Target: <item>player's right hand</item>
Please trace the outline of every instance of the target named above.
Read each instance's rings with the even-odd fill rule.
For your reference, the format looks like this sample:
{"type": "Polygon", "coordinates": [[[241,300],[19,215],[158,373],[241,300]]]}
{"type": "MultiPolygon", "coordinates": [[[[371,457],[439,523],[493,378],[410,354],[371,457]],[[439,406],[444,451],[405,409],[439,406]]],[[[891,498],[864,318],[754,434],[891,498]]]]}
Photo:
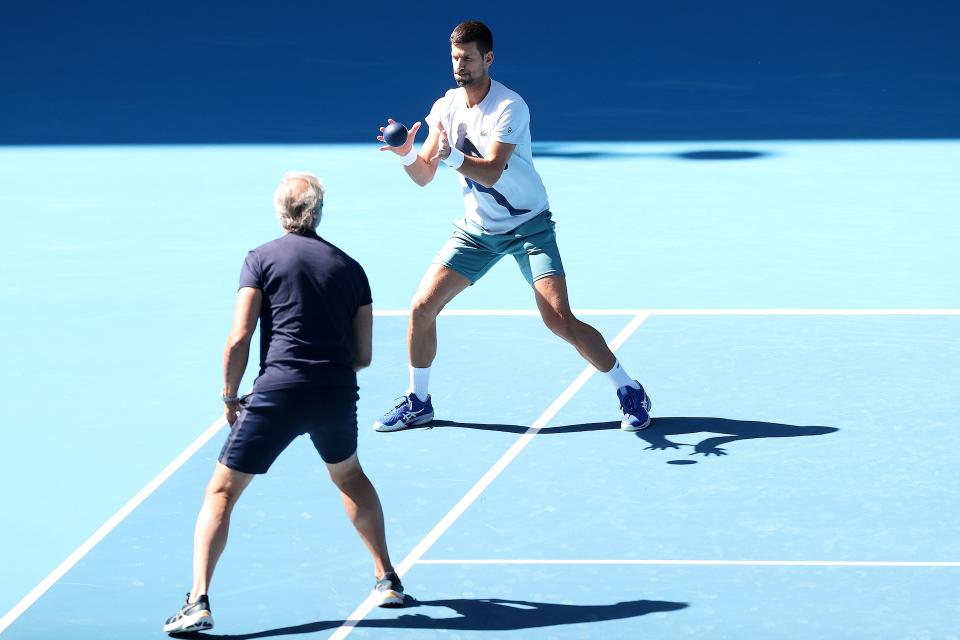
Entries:
{"type": "MultiPolygon", "coordinates": [[[[383,136],[385,126],[379,127],[380,135],[377,136],[377,140],[381,142],[385,145],[378,150],[383,151],[392,151],[398,155],[402,156],[407,154],[412,147],[422,122],[418,121],[409,128],[406,141],[402,146],[396,147],[390,146],[385,143],[383,136]]],[[[392,118],[388,118],[387,124],[391,124],[395,122],[392,118]]]]}

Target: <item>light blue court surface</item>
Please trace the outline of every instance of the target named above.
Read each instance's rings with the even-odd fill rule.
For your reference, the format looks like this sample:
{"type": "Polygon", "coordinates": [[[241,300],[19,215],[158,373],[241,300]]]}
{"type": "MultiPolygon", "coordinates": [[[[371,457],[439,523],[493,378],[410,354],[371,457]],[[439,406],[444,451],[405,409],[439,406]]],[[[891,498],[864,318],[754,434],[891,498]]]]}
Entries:
{"type": "MultiPolygon", "coordinates": [[[[617,401],[602,375],[573,387],[585,363],[531,315],[450,316],[440,320],[441,348],[432,383],[440,420],[434,428],[378,435],[367,427],[406,387],[405,317],[377,317],[374,366],[361,375],[361,457],[383,498],[394,562],[413,559],[404,581],[414,600],[406,610],[369,612],[350,637],[577,638],[957,638],[958,486],[953,466],[960,392],[960,298],[958,142],[924,142],[763,142],[541,145],[537,162],[549,191],[575,308],[602,310],[656,309],[623,338],[620,360],[652,393],[656,422],[638,436],[616,430],[617,401]],[[459,515],[435,532],[438,524],[558,398],[561,407],[459,515]],[[822,309],[814,316],[771,312],[822,309]]],[[[160,626],[189,589],[192,522],[225,432],[216,434],[37,598],[17,604],[219,417],[220,357],[240,265],[247,250],[278,235],[269,198],[283,171],[306,168],[323,176],[329,190],[321,233],[358,258],[369,272],[377,310],[402,310],[460,208],[459,191],[446,170],[425,190],[408,182],[394,160],[367,146],[334,147],[9,148],[0,150],[0,244],[7,267],[0,282],[3,464],[0,468],[0,612],[9,638],[161,638],[160,626]]],[[[360,606],[371,585],[370,563],[310,445],[299,441],[243,496],[212,593],[217,636],[327,638],[360,606]]],[[[532,310],[534,301],[512,262],[505,261],[452,305],[453,310],[532,310]]],[[[636,316],[627,313],[582,316],[613,341],[636,316]]]]}

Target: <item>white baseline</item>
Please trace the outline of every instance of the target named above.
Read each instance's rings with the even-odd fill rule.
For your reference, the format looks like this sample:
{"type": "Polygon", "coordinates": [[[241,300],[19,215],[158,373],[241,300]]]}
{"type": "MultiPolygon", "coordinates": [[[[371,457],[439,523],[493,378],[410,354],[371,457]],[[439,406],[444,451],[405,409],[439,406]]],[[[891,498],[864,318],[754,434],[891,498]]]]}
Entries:
{"type": "Polygon", "coordinates": [[[945,567],[956,568],[960,567],[960,562],[948,561],[858,561],[798,560],[695,560],[669,559],[665,560],[651,559],[420,559],[417,564],[450,565],[463,565],[467,564],[480,565],[676,565],[699,566],[799,566],[822,567],[945,567]]]}
{"type": "MultiPolygon", "coordinates": [[[[573,309],[575,315],[588,316],[634,316],[638,315],[655,316],[960,316],[960,309],[858,309],[825,308],[821,309],[573,309]]],[[[441,312],[440,316],[488,316],[495,317],[528,316],[540,317],[537,309],[446,309],[441,312]]],[[[409,315],[409,309],[374,309],[374,315],[380,317],[404,317],[409,315]]]]}

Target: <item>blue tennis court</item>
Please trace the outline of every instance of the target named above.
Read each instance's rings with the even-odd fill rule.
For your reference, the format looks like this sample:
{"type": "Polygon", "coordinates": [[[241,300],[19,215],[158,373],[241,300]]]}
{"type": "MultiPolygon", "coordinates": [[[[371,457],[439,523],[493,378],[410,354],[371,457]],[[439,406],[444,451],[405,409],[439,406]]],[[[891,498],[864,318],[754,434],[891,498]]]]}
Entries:
{"type": "Polygon", "coordinates": [[[638,434],[623,433],[611,385],[542,325],[526,283],[508,260],[457,299],[439,322],[440,349],[431,384],[438,418],[431,426],[381,435],[368,427],[407,386],[406,309],[415,286],[462,206],[449,174],[422,191],[373,145],[0,148],[4,218],[0,244],[12,271],[0,286],[4,388],[0,531],[0,631],[4,638],[162,638],[161,625],[189,589],[192,529],[205,485],[226,434],[219,416],[220,356],[245,251],[280,234],[269,203],[277,179],[290,168],[322,175],[329,191],[320,233],[358,259],[370,275],[375,309],[374,364],[360,375],[360,458],[382,497],[391,552],[411,597],[404,609],[370,608],[371,565],[313,448],[301,438],[241,498],[211,595],[218,627],[200,637],[383,638],[958,638],[956,588],[960,563],[956,472],[960,339],[959,183],[960,142],[932,141],[554,143],[537,146],[537,166],[549,191],[573,305],[607,340],[652,396],[654,422],[638,434]]]}

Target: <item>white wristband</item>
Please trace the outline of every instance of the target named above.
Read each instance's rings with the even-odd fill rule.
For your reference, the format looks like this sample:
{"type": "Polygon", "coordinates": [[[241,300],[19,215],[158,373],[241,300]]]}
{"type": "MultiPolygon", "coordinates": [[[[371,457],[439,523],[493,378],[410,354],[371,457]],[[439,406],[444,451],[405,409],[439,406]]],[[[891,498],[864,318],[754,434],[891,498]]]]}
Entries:
{"type": "Polygon", "coordinates": [[[406,154],[400,157],[400,162],[405,166],[409,166],[415,163],[419,157],[416,151],[411,147],[410,151],[406,154]]]}
{"type": "Polygon", "coordinates": [[[453,169],[459,169],[464,161],[464,154],[459,150],[455,148],[452,148],[448,157],[442,161],[453,169]]]}

